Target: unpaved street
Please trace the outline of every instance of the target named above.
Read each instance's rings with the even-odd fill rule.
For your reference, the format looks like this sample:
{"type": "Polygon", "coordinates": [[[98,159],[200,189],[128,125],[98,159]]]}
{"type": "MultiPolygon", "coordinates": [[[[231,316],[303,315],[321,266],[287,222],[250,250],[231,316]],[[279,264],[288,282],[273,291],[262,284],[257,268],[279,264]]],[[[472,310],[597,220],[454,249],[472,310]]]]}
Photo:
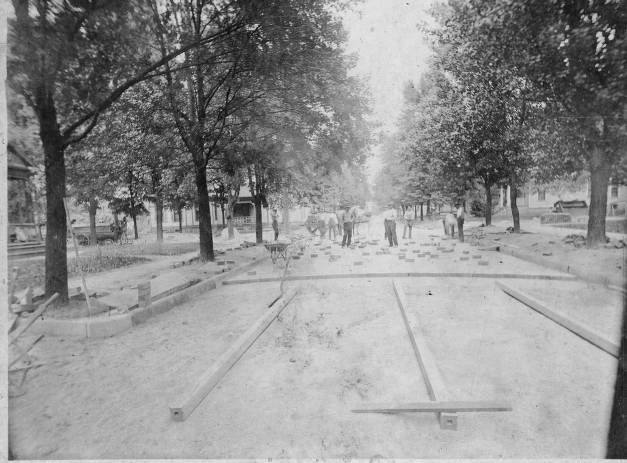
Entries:
{"type": "Polygon", "coordinates": [[[243,282],[278,277],[283,271],[268,261],[255,267],[256,275],[247,275],[116,336],[99,340],[77,340],[46,337],[33,352],[44,365],[30,373],[26,395],[10,400],[10,444],[18,458],[338,458],[342,457],[431,458],[470,458],[603,457],[617,360],[507,295],[496,286],[497,274],[508,274],[507,284],[526,290],[616,341],[621,311],[619,293],[593,285],[568,280],[566,276],[514,258],[429,236],[426,231],[385,255],[378,255],[384,243],[342,250],[335,244],[310,245],[299,259],[292,262],[286,287],[300,287],[299,294],[185,422],[172,422],[168,409],[262,313],[279,292],[279,281],[243,282]],[[406,271],[416,276],[395,277],[407,295],[408,317],[413,331],[423,335],[454,400],[498,400],[511,402],[512,412],[460,413],[458,431],[441,430],[434,413],[356,414],[350,410],[368,403],[394,403],[425,402],[429,398],[392,289],[393,278],[375,274],[406,271]],[[450,273],[483,273],[490,276],[446,277],[450,273]],[[349,274],[355,278],[316,279],[315,276],[349,274]],[[439,257],[417,256],[427,249],[439,257]],[[445,252],[425,243],[439,243],[445,252]],[[399,260],[399,253],[415,261],[399,260]],[[565,279],[539,279],[558,275],[565,279]]]}

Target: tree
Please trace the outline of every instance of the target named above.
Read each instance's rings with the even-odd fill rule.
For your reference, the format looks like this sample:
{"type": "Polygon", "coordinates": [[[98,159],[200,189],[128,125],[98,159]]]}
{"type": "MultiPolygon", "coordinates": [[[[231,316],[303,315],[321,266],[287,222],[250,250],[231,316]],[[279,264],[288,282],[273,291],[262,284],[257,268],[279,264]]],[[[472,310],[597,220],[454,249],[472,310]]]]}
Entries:
{"type": "Polygon", "coordinates": [[[45,158],[46,196],[46,274],[45,291],[47,296],[59,292],[61,302],[68,299],[67,279],[66,220],[63,202],[66,192],[65,152],[68,147],[82,140],[96,126],[101,115],[127,90],[137,83],[155,76],[164,65],[199,43],[207,44],[221,37],[226,31],[209,32],[192,43],[186,41],[173,51],[153,61],[151,50],[140,32],[148,29],[151,16],[142,2],[117,0],[96,0],[85,2],[63,2],[52,0],[12,0],[15,16],[10,21],[9,85],[23,95],[36,114],[45,158]]]}
{"type": "Polygon", "coordinates": [[[489,2],[475,2],[476,19],[481,24],[482,32],[498,47],[501,60],[498,65],[510,69],[531,83],[542,92],[541,96],[558,104],[568,125],[576,129],[577,137],[585,147],[584,158],[591,177],[591,196],[586,244],[591,248],[605,241],[605,220],[607,205],[607,187],[612,170],[621,158],[627,132],[624,115],[627,104],[627,7],[626,2],[583,1],[569,0],[513,2],[506,0],[494,0],[489,2]]]}

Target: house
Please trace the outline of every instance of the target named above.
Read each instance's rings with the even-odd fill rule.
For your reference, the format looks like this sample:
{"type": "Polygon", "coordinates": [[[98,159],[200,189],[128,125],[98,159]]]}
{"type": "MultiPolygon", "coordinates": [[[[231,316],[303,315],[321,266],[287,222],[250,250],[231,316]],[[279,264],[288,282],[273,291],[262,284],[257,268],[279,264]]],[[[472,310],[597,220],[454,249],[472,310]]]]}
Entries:
{"type": "Polygon", "coordinates": [[[8,180],[7,189],[8,215],[8,225],[9,240],[12,242],[36,241],[42,239],[38,228],[35,223],[35,218],[33,200],[31,192],[30,178],[33,174],[33,170],[34,166],[26,156],[18,151],[14,145],[10,143],[7,146],[7,176],[8,180]]]}
{"type": "MultiPolygon", "coordinates": [[[[253,199],[250,195],[247,185],[241,185],[239,198],[234,207],[233,220],[235,227],[242,231],[253,231],[255,224],[255,207],[253,199]]],[[[185,231],[198,231],[198,209],[197,205],[193,207],[181,210],[180,224],[177,211],[164,207],[163,212],[163,229],[169,231],[179,230],[179,225],[185,231]]],[[[225,227],[227,222],[226,217],[226,205],[222,208],[220,203],[210,200],[212,227],[225,227]]],[[[296,207],[289,209],[290,223],[304,223],[310,211],[310,207],[296,207]]],[[[153,202],[148,205],[151,229],[156,230],[156,209],[153,202]]],[[[270,207],[263,207],[262,218],[264,226],[271,226],[270,207]]],[[[282,220],[281,214],[278,220],[282,220]]]]}
{"type": "MultiPolygon", "coordinates": [[[[588,179],[581,187],[574,189],[566,189],[558,190],[540,185],[526,185],[520,189],[517,201],[518,207],[533,209],[551,209],[557,201],[584,200],[589,206],[590,202],[590,184],[588,179]]],[[[607,215],[624,215],[627,203],[627,185],[613,184],[609,183],[607,194],[608,208],[607,215]]],[[[509,207],[509,201],[510,187],[500,189],[499,207],[509,207]]]]}

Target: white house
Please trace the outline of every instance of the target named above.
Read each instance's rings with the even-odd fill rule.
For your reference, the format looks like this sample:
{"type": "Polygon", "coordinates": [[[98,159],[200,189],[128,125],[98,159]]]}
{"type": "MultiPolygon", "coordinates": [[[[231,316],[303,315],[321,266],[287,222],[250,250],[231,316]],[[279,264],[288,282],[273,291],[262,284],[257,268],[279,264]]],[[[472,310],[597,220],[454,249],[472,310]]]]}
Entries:
{"type": "MultiPolygon", "coordinates": [[[[570,189],[556,190],[536,185],[532,188],[531,186],[527,185],[519,190],[519,195],[517,199],[517,205],[520,207],[527,207],[531,209],[543,209],[552,208],[557,201],[562,200],[566,201],[577,200],[584,200],[589,206],[590,202],[590,185],[589,180],[580,188],[575,190],[570,189]]],[[[627,203],[627,185],[608,185],[608,215],[614,215],[625,210],[627,203]]],[[[509,206],[509,201],[510,187],[505,188],[501,188],[499,203],[500,206],[509,206]]]]}
{"type": "MultiPolygon", "coordinates": [[[[234,205],[234,224],[238,227],[252,227],[255,222],[255,208],[253,199],[250,195],[247,185],[242,185],[238,202],[234,205]]],[[[183,230],[192,230],[198,227],[197,207],[183,209],[181,215],[181,223],[183,230]]],[[[177,211],[164,207],[163,212],[163,230],[175,231],[179,229],[179,219],[177,211]]],[[[226,226],[226,204],[224,208],[224,217],[219,203],[210,201],[211,218],[213,226],[226,226]]],[[[304,223],[310,212],[310,207],[295,206],[289,210],[290,223],[304,223]]],[[[156,208],[154,202],[148,205],[151,229],[156,229],[156,208]]],[[[262,213],[262,217],[264,225],[271,223],[270,208],[264,207],[262,213]]],[[[279,211],[279,220],[282,221],[282,211],[279,211]]]]}

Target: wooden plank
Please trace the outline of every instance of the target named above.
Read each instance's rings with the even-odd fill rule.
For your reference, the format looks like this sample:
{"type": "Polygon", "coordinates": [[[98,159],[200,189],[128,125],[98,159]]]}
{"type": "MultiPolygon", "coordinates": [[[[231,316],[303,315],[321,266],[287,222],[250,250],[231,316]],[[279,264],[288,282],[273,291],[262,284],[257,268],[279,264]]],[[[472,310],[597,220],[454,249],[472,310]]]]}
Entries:
{"type": "MultiPolygon", "coordinates": [[[[397,281],[393,281],[393,286],[398,304],[414,353],[419,365],[429,396],[432,401],[448,401],[448,392],[435,360],[424,339],[419,332],[416,334],[412,329],[407,316],[405,308],[407,304],[404,292],[397,281]]],[[[455,414],[451,413],[438,412],[438,418],[442,429],[456,429],[457,425],[457,418],[455,414]]]]}
{"type": "Polygon", "coordinates": [[[85,295],[89,319],[92,315],[92,309],[88,290],[86,284],[85,277],[80,265],[79,258],[78,243],[74,234],[70,215],[70,211],[68,206],[68,202],[66,197],[64,197],[63,200],[64,205],[66,214],[66,218],[68,229],[72,238],[75,252],[75,256],[77,265],[81,278],[81,282],[83,291],[85,295]]]}
{"type": "Polygon", "coordinates": [[[174,406],[170,407],[170,413],[173,420],[178,421],[183,421],[188,418],[193,411],[220,381],[244,354],[261,334],[265,331],[272,322],[291,301],[297,295],[297,290],[292,290],[278,303],[275,304],[244,333],[240,336],[230,348],[219,357],[209,370],[205,372],[191,391],[185,395],[185,399],[180,403],[174,406]]]}
{"type": "Polygon", "coordinates": [[[59,297],[59,293],[55,293],[47,300],[33,313],[29,319],[23,326],[19,327],[15,333],[11,336],[9,344],[13,344],[35,321],[39,318],[51,303],[59,297]]]}
{"type": "Polygon", "coordinates": [[[555,309],[550,308],[543,302],[531,296],[513,288],[497,280],[497,285],[506,293],[541,314],[585,340],[602,350],[617,358],[618,358],[620,348],[618,344],[608,340],[602,335],[581,323],[572,320],[564,313],[555,309]]]}
{"type": "Polygon", "coordinates": [[[41,335],[25,348],[24,349],[20,348],[18,349],[21,351],[17,357],[10,362],[9,367],[13,366],[15,364],[25,356],[44,336],[42,333],[41,335]]]}
{"type": "Polygon", "coordinates": [[[13,300],[15,289],[17,285],[17,281],[19,269],[18,267],[14,267],[12,270],[12,276],[9,282],[8,298],[9,304],[9,310],[12,314],[13,312],[12,306],[13,304],[13,300]]]}
{"type": "MultiPolygon", "coordinates": [[[[321,274],[289,275],[285,277],[285,281],[299,281],[339,279],[376,278],[473,278],[504,279],[544,280],[567,281],[573,281],[578,279],[573,275],[553,275],[531,274],[485,273],[465,272],[379,272],[377,273],[356,273],[334,274],[321,274]]],[[[222,281],[224,285],[265,283],[281,281],[281,277],[265,277],[245,279],[234,279],[222,281]]]]}
{"type": "Polygon", "coordinates": [[[364,404],[361,408],[353,409],[352,412],[357,413],[393,413],[416,412],[447,412],[451,413],[464,412],[489,412],[512,411],[512,406],[508,402],[492,401],[434,401],[430,402],[422,402],[402,404],[364,404]]]}
{"type": "Polygon", "coordinates": [[[34,363],[32,364],[14,367],[9,369],[9,373],[11,373],[28,370],[40,367],[46,365],[46,363],[34,363]]]}

